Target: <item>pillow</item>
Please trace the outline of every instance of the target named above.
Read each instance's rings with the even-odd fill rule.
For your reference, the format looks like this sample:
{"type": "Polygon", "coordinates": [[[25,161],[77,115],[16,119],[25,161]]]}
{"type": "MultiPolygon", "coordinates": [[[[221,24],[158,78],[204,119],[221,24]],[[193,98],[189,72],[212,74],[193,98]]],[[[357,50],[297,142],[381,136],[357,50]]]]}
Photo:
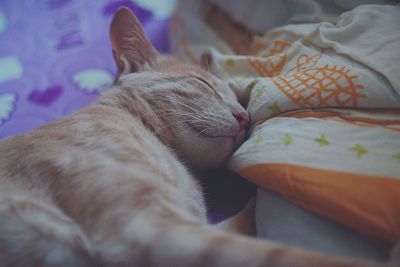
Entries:
{"type": "Polygon", "coordinates": [[[251,48],[246,55],[234,55],[236,43],[231,45],[221,36],[215,32],[199,16],[179,10],[176,19],[180,22],[173,25],[173,49],[183,58],[197,63],[202,53],[207,52],[212,55],[211,71],[226,80],[242,102],[246,102],[253,126],[247,140],[231,157],[227,167],[261,187],[278,193],[298,205],[366,235],[389,242],[400,240],[400,149],[400,90],[398,64],[400,60],[400,5],[394,6],[363,5],[341,15],[335,24],[326,22],[290,24],[271,30],[263,36],[254,38],[253,43],[242,45],[251,48]]]}

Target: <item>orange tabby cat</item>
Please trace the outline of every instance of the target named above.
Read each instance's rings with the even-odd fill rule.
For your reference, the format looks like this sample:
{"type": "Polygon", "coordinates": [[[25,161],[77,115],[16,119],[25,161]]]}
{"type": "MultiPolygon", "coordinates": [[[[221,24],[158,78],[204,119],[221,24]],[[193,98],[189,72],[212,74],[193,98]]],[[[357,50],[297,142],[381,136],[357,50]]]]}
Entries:
{"type": "MultiPolygon", "coordinates": [[[[158,54],[145,36],[136,18],[127,9],[120,9],[114,18],[111,27],[111,38],[119,74],[116,84],[95,104],[75,114],[23,135],[0,142],[0,267],[19,266],[138,266],[203,267],[308,266],[340,267],[349,266],[400,266],[399,258],[393,257],[391,262],[379,264],[328,257],[239,235],[207,225],[203,198],[198,185],[185,167],[206,168],[221,164],[243,139],[248,117],[233,95],[221,81],[198,67],[187,65],[174,58],[158,54]]],[[[234,223],[243,221],[243,217],[236,217],[222,225],[232,229],[246,228],[234,223]]]]}

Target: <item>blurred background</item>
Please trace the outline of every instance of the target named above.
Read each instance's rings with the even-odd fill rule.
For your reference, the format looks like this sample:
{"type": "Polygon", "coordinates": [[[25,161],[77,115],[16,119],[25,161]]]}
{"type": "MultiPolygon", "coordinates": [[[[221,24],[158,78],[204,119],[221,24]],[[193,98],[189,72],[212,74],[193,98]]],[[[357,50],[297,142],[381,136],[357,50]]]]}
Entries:
{"type": "Polygon", "coordinates": [[[108,34],[109,25],[112,15],[119,7],[124,6],[132,10],[142,23],[145,31],[157,49],[162,52],[169,52],[168,30],[169,20],[177,0],[119,0],[43,0],[39,1],[27,0],[1,0],[0,5],[0,138],[20,134],[60,117],[71,113],[93,101],[98,97],[99,93],[113,82],[115,71],[108,34]]]}

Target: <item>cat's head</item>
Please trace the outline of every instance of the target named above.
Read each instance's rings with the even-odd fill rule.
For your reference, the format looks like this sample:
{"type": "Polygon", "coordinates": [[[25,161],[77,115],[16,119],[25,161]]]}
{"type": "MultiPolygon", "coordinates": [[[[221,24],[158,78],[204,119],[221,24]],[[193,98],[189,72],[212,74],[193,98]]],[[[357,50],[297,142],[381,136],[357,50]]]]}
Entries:
{"type": "Polygon", "coordinates": [[[188,164],[193,167],[200,168],[206,168],[213,167],[223,162],[243,140],[249,121],[248,115],[244,108],[238,103],[236,97],[226,84],[200,66],[189,65],[174,57],[163,55],[157,52],[144,33],[137,18],[127,9],[120,9],[115,15],[111,24],[110,33],[113,49],[113,55],[117,65],[118,73],[117,83],[133,100],[130,105],[138,105],[140,110],[132,108],[152,130],[188,164]]]}

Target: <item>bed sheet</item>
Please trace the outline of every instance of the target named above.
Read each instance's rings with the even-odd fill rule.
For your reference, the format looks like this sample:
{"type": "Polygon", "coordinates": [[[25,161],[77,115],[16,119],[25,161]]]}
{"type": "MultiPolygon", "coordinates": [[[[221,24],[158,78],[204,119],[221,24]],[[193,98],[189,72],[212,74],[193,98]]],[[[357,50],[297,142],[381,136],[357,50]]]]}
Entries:
{"type": "Polygon", "coordinates": [[[71,113],[87,105],[95,100],[103,89],[112,83],[115,70],[108,34],[108,28],[112,15],[119,7],[124,6],[129,8],[137,15],[150,39],[161,52],[168,52],[168,19],[173,7],[173,1],[112,1],[108,0],[90,1],[69,0],[21,1],[6,0],[0,2],[0,138],[23,133],[29,130],[71,113]],[[154,11],[160,9],[165,12],[154,11]],[[159,9],[154,5],[158,4],[159,9]]]}

